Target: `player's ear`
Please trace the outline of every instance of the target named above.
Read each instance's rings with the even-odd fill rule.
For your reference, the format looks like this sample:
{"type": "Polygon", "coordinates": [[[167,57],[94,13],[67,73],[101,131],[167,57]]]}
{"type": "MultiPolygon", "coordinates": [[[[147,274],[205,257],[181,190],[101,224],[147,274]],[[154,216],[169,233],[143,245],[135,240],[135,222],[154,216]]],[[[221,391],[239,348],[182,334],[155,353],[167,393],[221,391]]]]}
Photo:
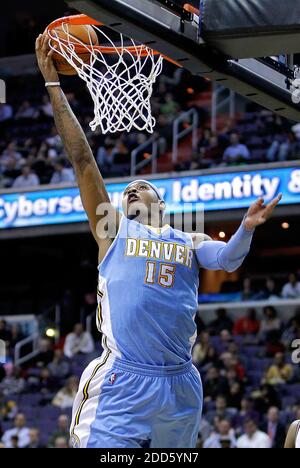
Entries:
{"type": "Polygon", "coordinates": [[[164,201],[162,200],[160,200],[159,205],[161,210],[164,211],[165,211],[166,205],[164,201]]]}

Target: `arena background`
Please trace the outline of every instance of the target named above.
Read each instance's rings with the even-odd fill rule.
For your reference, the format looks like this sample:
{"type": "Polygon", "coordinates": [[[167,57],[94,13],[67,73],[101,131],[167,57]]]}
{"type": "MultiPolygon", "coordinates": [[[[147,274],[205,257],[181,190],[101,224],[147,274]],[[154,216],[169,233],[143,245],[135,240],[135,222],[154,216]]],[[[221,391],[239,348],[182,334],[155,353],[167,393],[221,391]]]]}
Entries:
{"type": "MultiPolygon", "coordinates": [[[[300,127],[203,79],[167,64],[154,90],[153,111],[157,119],[158,159],[153,163],[147,134],[105,136],[90,131],[88,125],[93,110],[89,95],[78,78],[62,78],[62,86],[85,131],[115,201],[127,182],[137,174],[153,179],[163,189],[173,209],[172,219],[182,212],[184,201],[191,203],[187,217],[191,227],[200,203],[205,202],[205,232],[216,239],[228,240],[237,228],[248,205],[268,188],[273,195],[283,191],[283,201],[270,222],[257,230],[250,255],[239,271],[232,274],[221,272],[202,272],[199,293],[198,336],[193,356],[202,376],[205,394],[204,414],[198,443],[199,447],[236,447],[245,430],[244,423],[250,419],[270,438],[270,446],[282,448],[287,428],[294,419],[300,419],[300,372],[292,342],[300,338],[299,227],[300,177],[300,127]],[[182,133],[177,150],[174,144],[174,121],[178,121],[178,132],[182,133]],[[212,195],[207,199],[198,188],[209,182],[212,195]],[[136,153],[138,168],[132,162],[132,152],[141,145],[136,153]],[[242,145],[238,159],[234,150],[239,141],[242,145]],[[249,194],[245,181],[251,182],[249,194]]],[[[53,1],[47,8],[32,1],[12,0],[3,7],[0,22],[0,77],[6,82],[7,104],[0,104],[0,207],[1,267],[0,304],[0,338],[7,343],[0,368],[0,424],[1,446],[68,448],[68,428],[72,402],[80,375],[86,363],[101,352],[101,338],[95,329],[94,316],[96,306],[97,252],[80,204],[73,174],[53,125],[49,103],[33,52],[35,38],[52,19],[75,12],[59,1],[53,1]],[[72,357],[64,347],[65,338],[79,322],[90,335],[88,347],[72,357]]]]}

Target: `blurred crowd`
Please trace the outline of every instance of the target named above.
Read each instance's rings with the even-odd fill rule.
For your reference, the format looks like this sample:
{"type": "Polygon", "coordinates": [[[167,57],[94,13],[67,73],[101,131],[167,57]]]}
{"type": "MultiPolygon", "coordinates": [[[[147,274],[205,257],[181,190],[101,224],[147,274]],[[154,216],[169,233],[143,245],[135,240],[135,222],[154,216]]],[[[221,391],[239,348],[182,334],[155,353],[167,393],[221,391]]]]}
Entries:
{"type": "Polygon", "coordinates": [[[15,325],[10,325],[4,320],[0,320],[0,339],[6,342],[7,348],[6,364],[0,367],[0,447],[9,448],[39,448],[44,447],[69,448],[69,430],[71,422],[71,410],[78,387],[79,379],[84,367],[94,354],[99,355],[101,351],[95,352],[95,342],[90,333],[84,329],[80,323],[75,324],[73,331],[56,343],[47,338],[42,338],[39,343],[38,351],[30,360],[18,367],[15,366],[13,357],[15,344],[25,336],[19,333],[19,327],[15,325]]]}
{"type": "MultiPolygon", "coordinates": [[[[216,309],[214,320],[204,324],[199,315],[196,320],[198,335],[193,351],[193,361],[201,374],[204,390],[204,412],[197,446],[207,448],[227,448],[282,447],[288,425],[295,419],[300,419],[300,376],[299,367],[292,359],[293,343],[300,338],[300,309],[288,320],[281,316],[275,305],[264,306],[262,318],[253,307],[235,319],[223,308],[216,309]]],[[[80,376],[87,363],[101,353],[101,347],[91,334],[79,323],[75,324],[73,330],[56,342],[48,338],[40,339],[38,352],[27,362],[16,368],[13,358],[15,344],[24,337],[17,325],[9,325],[3,319],[0,323],[0,339],[7,343],[8,355],[6,364],[0,367],[0,447],[32,448],[47,447],[68,448],[72,404],[77,391],[80,376]]]]}
{"type": "Polygon", "coordinates": [[[199,295],[199,300],[201,303],[208,302],[218,302],[223,301],[227,302],[246,301],[262,301],[271,300],[275,302],[279,300],[300,299],[300,271],[287,274],[280,273],[280,275],[275,277],[267,275],[263,278],[259,276],[253,277],[246,276],[236,281],[226,281],[222,282],[218,293],[208,293],[199,295]]]}
{"type": "MultiPolygon", "coordinates": [[[[200,117],[199,143],[197,152],[185,160],[170,166],[169,170],[193,170],[225,166],[279,161],[300,160],[300,124],[293,125],[282,118],[264,110],[242,114],[235,119],[226,119],[220,124],[217,132],[212,132],[208,124],[208,113],[201,103],[201,92],[210,87],[203,79],[192,77],[182,70],[172,70],[173,76],[162,75],[156,85],[152,99],[152,112],[157,121],[155,132],[159,142],[159,157],[163,157],[167,150],[171,148],[173,129],[172,123],[179,114],[193,107],[197,109],[200,117]]],[[[39,83],[32,97],[28,96],[23,101],[16,91],[13,104],[0,104],[0,187],[7,188],[33,187],[42,184],[58,184],[73,183],[75,179],[73,171],[64,152],[63,145],[54,125],[52,108],[48,96],[36,92],[42,88],[39,83]]],[[[89,126],[92,116],[91,100],[86,92],[67,91],[66,95],[85,132],[98,164],[105,177],[126,176],[130,173],[131,151],[146,142],[150,135],[142,132],[134,132],[104,136],[98,131],[92,132],[89,126]]],[[[145,160],[152,153],[150,144],[141,150],[137,162],[145,160]]],[[[188,117],[182,124],[182,128],[188,127],[191,123],[188,117]]]]}
{"type": "Polygon", "coordinates": [[[176,166],[177,170],[193,170],[227,166],[245,165],[259,163],[269,163],[279,161],[300,160],[300,124],[292,125],[289,121],[266,110],[252,112],[247,112],[239,116],[235,119],[226,119],[220,123],[219,128],[217,132],[213,132],[210,127],[204,127],[201,131],[197,152],[191,156],[190,160],[176,166]]]}
{"type": "Polygon", "coordinates": [[[198,318],[198,329],[201,330],[193,350],[193,361],[201,373],[204,389],[204,413],[198,443],[198,447],[209,448],[283,448],[288,427],[293,420],[300,418],[300,377],[299,366],[292,360],[293,342],[300,339],[300,308],[289,321],[284,321],[273,306],[266,306],[262,320],[258,319],[255,309],[250,309],[245,316],[233,321],[225,309],[218,309],[214,320],[205,327],[198,318]]]}
{"type": "MultiPolygon", "coordinates": [[[[62,142],[55,128],[52,108],[48,95],[41,94],[43,84],[39,77],[31,77],[32,86],[25,82],[29,79],[24,76],[24,82],[17,79],[13,80],[11,87],[14,91],[14,99],[6,104],[0,104],[0,187],[7,188],[23,188],[32,187],[42,184],[58,184],[73,183],[75,178],[63,148],[62,142]],[[22,100],[25,93],[27,100],[22,100]]],[[[148,140],[151,136],[145,132],[133,131],[129,133],[115,134],[103,136],[98,129],[93,133],[88,124],[93,118],[92,100],[82,85],[78,93],[78,78],[68,81],[65,87],[67,99],[71,107],[75,112],[83,128],[101,171],[105,177],[122,176],[128,175],[130,170],[130,160],[131,151],[148,140]]],[[[196,85],[198,93],[210,86],[204,79],[192,77],[183,70],[171,67],[170,71],[171,75],[161,75],[155,87],[152,98],[152,111],[157,123],[155,132],[159,139],[159,153],[163,154],[171,144],[172,130],[172,123],[178,115],[192,106],[191,101],[194,97],[196,85]]],[[[138,157],[138,161],[148,157],[152,147],[146,145],[138,157]]],[[[204,122],[206,115],[205,110],[199,109],[200,122],[204,122]]],[[[182,125],[190,125],[189,120],[182,125]]]]}

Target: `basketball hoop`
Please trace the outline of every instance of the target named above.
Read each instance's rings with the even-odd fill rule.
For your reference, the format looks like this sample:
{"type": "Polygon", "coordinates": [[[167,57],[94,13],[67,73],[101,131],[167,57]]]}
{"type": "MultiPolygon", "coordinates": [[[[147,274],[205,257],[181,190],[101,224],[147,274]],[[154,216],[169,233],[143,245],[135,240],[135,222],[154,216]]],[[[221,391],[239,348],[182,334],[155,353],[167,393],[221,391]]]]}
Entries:
{"type": "Polygon", "coordinates": [[[53,21],[47,28],[47,34],[51,38],[50,47],[63,57],[77,72],[80,78],[85,81],[94,103],[94,119],[90,122],[90,126],[93,131],[99,126],[103,134],[125,131],[129,132],[134,128],[140,131],[145,130],[152,134],[156,122],[151,113],[151,105],[150,100],[153,90],[153,86],[162,70],[163,57],[160,53],[149,48],[145,45],[136,44],[133,39],[125,39],[122,34],[113,32],[112,35],[117,36],[117,40],[110,38],[107,32],[102,29],[105,25],[85,15],[73,15],[53,21]],[[85,43],[70,33],[70,25],[90,25],[98,33],[99,45],[94,44],[88,28],[89,43],[85,43]],[[80,54],[89,54],[89,61],[80,58],[80,54]],[[64,34],[64,38],[60,37],[55,28],[59,28],[64,34]]]}

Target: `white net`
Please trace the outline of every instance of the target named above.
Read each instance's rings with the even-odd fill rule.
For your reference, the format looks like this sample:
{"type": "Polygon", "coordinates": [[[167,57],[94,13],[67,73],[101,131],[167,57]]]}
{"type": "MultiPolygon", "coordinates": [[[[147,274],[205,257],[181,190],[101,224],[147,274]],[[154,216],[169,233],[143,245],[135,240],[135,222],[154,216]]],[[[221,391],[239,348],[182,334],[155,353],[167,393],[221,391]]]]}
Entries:
{"type": "Polygon", "coordinates": [[[151,98],[153,90],[153,86],[162,70],[163,57],[146,46],[136,44],[132,39],[128,39],[126,43],[122,34],[118,34],[118,41],[113,41],[104,31],[101,27],[92,26],[98,33],[99,44],[106,44],[106,46],[100,47],[93,45],[93,39],[91,35],[91,27],[87,29],[90,44],[86,44],[70,33],[69,23],[62,23],[60,28],[64,33],[65,38],[61,39],[55,29],[49,29],[48,34],[52,39],[50,45],[58,53],[76,70],[80,78],[84,80],[94,102],[94,119],[90,122],[90,126],[93,131],[99,126],[103,134],[127,131],[128,132],[134,128],[140,131],[147,131],[152,134],[156,122],[151,112],[151,98]],[[80,55],[90,54],[88,62],[82,59],[80,55]]]}

